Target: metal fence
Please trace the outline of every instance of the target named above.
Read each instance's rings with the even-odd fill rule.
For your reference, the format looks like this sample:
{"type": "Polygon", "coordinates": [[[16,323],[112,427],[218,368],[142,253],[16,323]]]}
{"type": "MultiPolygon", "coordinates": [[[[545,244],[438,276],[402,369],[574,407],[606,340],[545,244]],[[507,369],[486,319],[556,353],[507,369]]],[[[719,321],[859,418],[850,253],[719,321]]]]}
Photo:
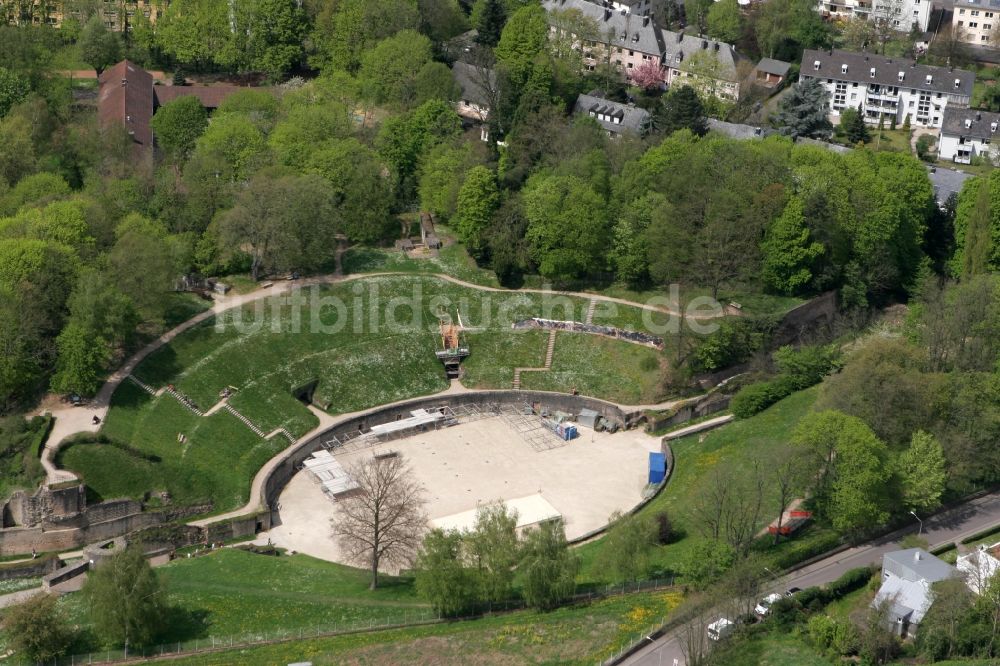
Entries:
{"type": "MultiPolygon", "coordinates": [[[[74,666],[116,663],[150,658],[199,653],[289,641],[418,626],[461,620],[468,620],[496,613],[503,613],[523,609],[526,605],[521,598],[503,602],[484,605],[474,613],[460,618],[443,618],[429,609],[413,610],[383,618],[291,630],[278,630],[247,633],[223,637],[209,637],[169,643],[145,648],[112,649],[68,656],[45,662],[45,666],[74,666]]],[[[673,588],[673,578],[665,578],[578,589],[567,604],[582,603],[596,599],[661,589],[673,588]]]]}

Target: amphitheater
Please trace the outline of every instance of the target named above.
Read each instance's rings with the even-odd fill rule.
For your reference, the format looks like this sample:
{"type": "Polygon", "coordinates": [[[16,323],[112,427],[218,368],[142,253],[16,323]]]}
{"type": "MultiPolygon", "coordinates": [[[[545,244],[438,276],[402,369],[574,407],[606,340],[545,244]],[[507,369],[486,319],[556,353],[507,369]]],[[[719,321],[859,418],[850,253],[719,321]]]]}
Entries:
{"type": "MultiPolygon", "coordinates": [[[[578,436],[567,441],[545,426],[539,413],[561,411],[571,416],[596,406],[607,420],[623,426],[627,417],[612,404],[581,397],[512,391],[412,401],[378,417],[400,417],[416,411],[425,421],[429,412],[442,418],[393,431],[392,425],[406,422],[406,417],[379,425],[380,418],[370,418],[344,424],[318,437],[302,450],[319,451],[324,469],[348,470],[360,460],[373,456],[402,455],[417,481],[423,486],[430,526],[460,529],[472,528],[479,504],[501,501],[517,514],[521,529],[552,518],[563,518],[569,540],[580,539],[604,527],[613,511],[627,512],[642,501],[646,488],[648,456],[651,451],[660,451],[660,440],[635,429],[611,433],[578,424],[578,436]],[[367,427],[367,435],[349,428],[367,427]]],[[[276,519],[266,536],[275,544],[327,560],[343,561],[330,525],[337,517],[337,490],[348,494],[351,488],[337,478],[334,492],[325,492],[322,477],[310,469],[307,456],[283,488],[276,490],[276,519]]]]}

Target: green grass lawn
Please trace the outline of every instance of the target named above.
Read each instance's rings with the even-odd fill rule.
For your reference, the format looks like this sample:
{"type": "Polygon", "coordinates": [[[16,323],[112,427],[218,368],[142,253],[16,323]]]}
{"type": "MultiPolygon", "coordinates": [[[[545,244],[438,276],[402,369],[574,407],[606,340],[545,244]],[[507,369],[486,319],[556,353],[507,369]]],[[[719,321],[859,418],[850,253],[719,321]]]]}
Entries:
{"type": "MultiPolygon", "coordinates": [[[[156,570],[166,586],[171,617],[168,632],[159,639],[163,643],[244,636],[264,632],[330,629],[338,626],[372,622],[383,623],[430,613],[429,607],[417,598],[410,580],[384,576],[381,587],[373,592],[367,589],[368,581],[365,571],[300,555],[274,557],[232,548],[225,548],[206,556],[178,559],[156,570]]],[[[60,599],[73,621],[87,628],[90,623],[82,594],[72,594],[60,599]]],[[[83,645],[76,649],[96,649],[96,645],[83,645]]]]}
{"type": "MultiPolygon", "coordinates": [[[[546,295],[537,294],[480,292],[428,276],[372,277],[304,292],[302,308],[296,319],[284,298],[260,300],[224,318],[221,329],[212,318],[184,333],[146,358],[133,373],[153,388],[172,384],[205,411],[218,401],[222,388],[236,387],[229,403],[266,432],[282,426],[299,437],[318,425],[317,417],[292,395],[296,388],[316,382],[313,403],[332,414],[342,414],[440,391],[449,386],[434,351],[440,344],[437,313],[461,314],[463,323],[481,329],[467,336],[473,353],[466,363],[466,379],[470,386],[510,388],[514,366],[543,364],[547,333],[511,331],[512,321],[546,313],[546,295]]],[[[224,410],[207,417],[197,417],[168,395],[153,398],[126,381],[115,394],[101,434],[136,450],[80,443],[64,449],[59,461],[68,468],[80,473],[97,497],[137,497],[150,490],[168,491],[177,503],[213,501],[215,511],[229,510],[245,502],[254,472],[288,442],[282,437],[265,442],[224,410]],[[177,444],[178,432],[188,437],[186,445],[177,444]]],[[[654,398],[658,376],[656,350],[586,334],[560,335],[552,374],[527,386],[564,392],[576,388],[583,394],[631,403],[654,398]]],[[[584,316],[588,300],[559,297],[568,308],[584,316]]]]}
{"type": "Polygon", "coordinates": [[[675,607],[678,600],[677,594],[649,593],[608,599],[587,605],[560,609],[547,613],[524,611],[470,621],[318,639],[311,639],[182,659],[172,662],[187,665],[229,664],[262,665],[282,664],[305,660],[317,665],[353,663],[378,664],[401,663],[416,664],[467,663],[485,664],[500,663],[572,664],[593,665],[610,655],[675,607]]]}
{"type": "MultiPolygon", "coordinates": [[[[588,395],[598,395],[622,404],[650,404],[664,397],[659,387],[661,352],[651,348],[586,334],[565,332],[557,334],[552,366],[549,372],[522,373],[521,386],[526,389],[560,391],[575,388],[588,395]]],[[[541,348],[544,356],[545,345],[541,348]]]]}
{"type": "Polygon", "coordinates": [[[770,632],[752,637],[733,644],[732,648],[725,650],[717,656],[723,660],[715,663],[724,663],[728,666],[832,666],[836,663],[819,654],[797,633],[770,632]]]}
{"type": "Polygon", "coordinates": [[[431,273],[442,273],[470,283],[492,287],[500,286],[495,274],[490,270],[479,267],[469,255],[464,246],[457,242],[451,242],[438,251],[438,256],[419,259],[410,258],[400,251],[391,248],[353,247],[346,251],[342,259],[344,274],[384,272],[431,273]]]}
{"type": "MultiPolygon", "coordinates": [[[[655,548],[651,558],[652,569],[664,571],[674,570],[698,535],[698,527],[692,515],[692,503],[701,485],[711,471],[723,461],[736,467],[755,456],[765,458],[785,443],[798,420],[810,410],[818,395],[818,386],[794,394],[754,417],[727,425],[703,435],[695,435],[671,442],[675,458],[675,470],[668,484],[656,498],[641,510],[644,515],[653,515],[664,509],[674,526],[685,536],[673,543],[655,548]]],[[[599,555],[606,541],[601,539],[578,548],[583,561],[581,581],[607,582],[607,574],[602,568],[599,555]]],[[[778,557],[786,554],[789,549],[799,548],[808,543],[802,539],[828,539],[830,532],[817,528],[809,534],[784,542],[780,547],[765,549],[765,557],[778,557]]],[[[772,511],[764,511],[759,527],[763,527],[773,519],[772,511]]],[[[774,506],[777,502],[769,495],[766,506],[774,506]]]]}

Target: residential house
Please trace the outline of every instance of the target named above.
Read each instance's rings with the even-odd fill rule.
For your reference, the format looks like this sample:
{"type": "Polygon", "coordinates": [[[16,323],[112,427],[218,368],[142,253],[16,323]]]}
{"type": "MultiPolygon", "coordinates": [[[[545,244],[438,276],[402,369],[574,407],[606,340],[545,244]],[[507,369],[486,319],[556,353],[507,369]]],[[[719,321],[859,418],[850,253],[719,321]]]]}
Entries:
{"type": "Polygon", "coordinates": [[[102,72],[99,78],[99,89],[97,107],[98,119],[100,127],[121,126],[131,136],[135,153],[140,156],[150,152],[154,145],[154,137],[150,122],[157,108],[174,99],[185,96],[194,96],[210,111],[214,110],[230,95],[245,88],[228,85],[200,86],[170,86],[154,85],[153,77],[141,67],[126,59],[102,72]]]}
{"type": "Polygon", "coordinates": [[[631,104],[624,104],[612,101],[599,96],[594,91],[589,94],[579,96],[574,106],[574,114],[581,115],[586,115],[595,119],[608,134],[613,138],[629,133],[639,136],[644,135],[649,130],[651,123],[651,116],[646,110],[631,104]]]}
{"type": "Polygon", "coordinates": [[[616,9],[609,0],[602,5],[584,0],[543,0],[542,5],[548,12],[552,36],[569,37],[574,41],[573,47],[582,50],[585,68],[591,72],[606,62],[618,69],[630,81],[634,71],[644,66],[658,67],[665,86],[681,81],[722,98],[736,100],[739,95],[738,56],[731,45],[697,36],[663,30],[647,15],[641,15],[628,8],[616,9]],[[595,34],[581,36],[570,32],[577,22],[563,21],[564,13],[574,9],[598,26],[595,34]]]}
{"type": "Polygon", "coordinates": [[[825,17],[837,19],[859,18],[866,20],[888,21],[899,32],[910,32],[915,26],[919,32],[927,32],[932,8],[932,0],[818,0],[817,9],[825,17]]]}
{"type": "Polygon", "coordinates": [[[707,118],[706,123],[710,131],[717,132],[731,138],[740,140],[755,139],[760,139],[777,134],[779,133],[774,129],[742,124],[732,123],[712,118],[707,118]]]}
{"type": "Polygon", "coordinates": [[[664,31],[662,33],[665,46],[664,62],[667,72],[666,80],[668,87],[677,84],[690,85],[704,94],[711,94],[725,100],[734,101],[739,100],[741,79],[745,78],[739,71],[742,58],[731,45],[706,38],[681,32],[664,31]]]}
{"type": "Polygon", "coordinates": [[[476,65],[461,61],[456,61],[452,67],[452,76],[460,91],[460,97],[455,102],[455,112],[471,125],[480,125],[481,140],[488,141],[488,129],[486,125],[491,110],[492,100],[496,100],[497,80],[494,69],[476,65]]]}
{"type": "Polygon", "coordinates": [[[994,162],[1000,155],[997,132],[1000,127],[1000,114],[972,109],[947,107],[945,111],[939,140],[938,153],[939,159],[952,161],[957,163],[968,164],[978,155],[994,162]]]}
{"type": "Polygon", "coordinates": [[[831,121],[838,122],[840,113],[846,108],[860,108],[867,123],[877,124],[882,117],[888,122],[894,117],[899,125],[909,116],[911,126],[940,128],[942,123],[945,108],[949,106],[963,108],[969,105],[976,74],[965,70],[916,64],[914,60],[838,50],[820,51],[811,49],[804,52],[800,75],[801,83],[813,79],[821,81],[830,94],[831,121]]]}
{"type": "Polygon", "coordinates": [[[928,165],[928,173],[935,195],[935,199],[939,207],[943,210],[945,209],[949,199],[953,195],[957,196],[961,191],[964,185],[965,181],[974,176],[965,172],[949,169],[941,168],[928,165]]]}
{"type": "MultiPolygon", "coordinates": [[[[33,24],[60,27],[64,19],[71,17],[83,21],[80,7],[74,7],[64,11],[64,3],[58,0],[0,0],[0,19],[10,24],[21,25],[33,24]]],[[[139,14],[154,24],[169,4],[169,0],[118,0],[114,2],[107,1],[95,4],[96,11],[109,30],[116,31],[128,31],[139,14]]]]}
{"type": "Polygon", "coordinates": [[[791,64],[787,62],[777,60],[770,58],[763,58],[754,69],[754,83],[763,87],[772,88],[777,86],[784,82],[788,75],[791,64]]]}
{"type": "Polygon", "coordinates": [[[1000,571],[1000,542],[989,546],[984,544],[979,546],[971,552],[957,558],[956,567],[965,580],[968,587],[976,594],[983,594],[989,581],[1000,571]]]}
{"type": "Polygon", "coordinates": [[[1000,0],[956,0],[952,14],[952,37],[967,43],[984,46],[992,46],[996,44],[1000,26],[1000,0]]]}
{"type": "Polygon", "coordinates": [[[883,556],[882,583],[872,603],[874,608],[884,603],[888,605],[888,614],[886,621],[893,632],[903,638],[915,635],[920,623],[933,602],[932,584],[956,576],[957,572],[955,568],[920,548],[911,548],[887,553],[883,556]]]}

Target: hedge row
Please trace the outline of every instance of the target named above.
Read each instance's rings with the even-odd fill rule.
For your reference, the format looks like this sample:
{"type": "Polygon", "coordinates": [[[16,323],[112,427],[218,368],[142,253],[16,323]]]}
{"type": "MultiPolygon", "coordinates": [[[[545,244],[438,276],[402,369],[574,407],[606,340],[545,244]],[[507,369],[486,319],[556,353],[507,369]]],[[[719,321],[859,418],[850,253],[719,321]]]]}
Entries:
{"type": "Polygon", "coordinates": [[[775,379],[751,384],[741,389],[732,399],[730,403],[730,411],[739,419],[747,418],[760,412],[784,398],[790,395],[797,390],[797,383],[794,378],[787,376],[780,376],[775,379]]]}

